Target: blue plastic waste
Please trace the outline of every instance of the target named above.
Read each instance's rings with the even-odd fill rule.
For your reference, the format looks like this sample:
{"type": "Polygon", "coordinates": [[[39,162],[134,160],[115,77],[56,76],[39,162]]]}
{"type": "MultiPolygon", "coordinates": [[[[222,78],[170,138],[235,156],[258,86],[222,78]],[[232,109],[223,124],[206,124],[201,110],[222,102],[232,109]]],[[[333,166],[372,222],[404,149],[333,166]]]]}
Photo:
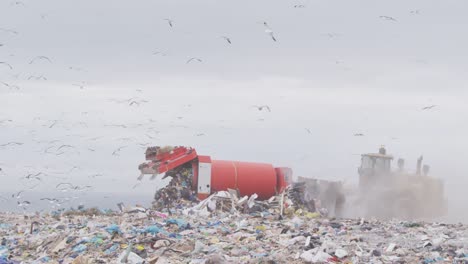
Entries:
{"type": "Polygon", "coordinates": [[[252,256],[256,258],[259,258],[268,256],[268,253],[252,253],[252,256]]]}
{"type": "Polygon", "coordinates": [[[9,253],[8,253],[9,251],[7,247],[5,246],[1,246],[0,244],[0,258],[2,258],[2,257],[6,259],[8,257],[9,253]]]}
{"type": "Polygon", "coordinates": [[[442,257],[437,257],[439,258],[428,258],[424,259],[424,263],[427,264],[441,262],[445,261],[444,260],[442,257]]]}
{"type": "Polygon", "coordinates": [[[92,243],[96,246],[98,246],[104,243],[103,237],[100,235],[98,235],[94,237],[88,242],[90,242],[92,243]]]}
{"type": "Polygon", "coordinates": [[[0,256],[0,264],[19,264],[22,262],[12,260],[8,260],[6,257],[0,256]]]}
{"type": "Polygon", "coordinates": [[[80,244],[76,246],[73,249],[73,251],[79,253],[83,252],[87,250],[87,246],[83,244],[80,244]]]}
{"type": "Polygon", "coordinates": [[[149,233],[154,235],[161,232],[162,231],[159,227],[152,225],[154,226],[148,226],[144,231],[145,233],[149,233]]]}
{"type": "Polygon", "coordinates": [[[51,260],[50,257],[46,256],[44,257],[40,259],[39,259],[42,263],[46,263],[50,261],[51,260]]]}
{"type": "Polygon", "coordinates": [[[178,224],[176,225],[180,228],[179,229],[183,228],[181,229],[187,228],[187,222],[181,219],[168,219],[167,222],[169,224],[178,224]]]}
{"type": "Polygon", "coordinates": [[[106,249],[104,253],[107,255],[114,254],[112,253],[116,252],[119,247],[117,244],[115,244],[110,247],[111,248],[106,249]]]}
{"type": "Polygon", "coordinates": [[[119,226],[118,226],[114,224],[111,225],[105,228],[106,231],[111,234],[117,233],[121,234],[121,232],[119,226]]]}
{"type": "Polygon", "coordinates": [[[217,221],[215,222],[208,222],[207,226],[210,227],[212,227],[217,226],[222,224],[222,222],[221,221],[217,221]]]}
{"type": "Polygon", "coordinates": [[[169,236],[171,238],[181,239],[183,237],[181,235],[174,233],[170,233],[169,236]]]}

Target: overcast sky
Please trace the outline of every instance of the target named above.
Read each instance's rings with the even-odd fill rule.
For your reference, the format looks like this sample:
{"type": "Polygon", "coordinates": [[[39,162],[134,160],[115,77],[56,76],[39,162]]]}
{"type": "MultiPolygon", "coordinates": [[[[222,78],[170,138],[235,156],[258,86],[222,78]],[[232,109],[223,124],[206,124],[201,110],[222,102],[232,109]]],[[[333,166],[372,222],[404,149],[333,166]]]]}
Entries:
{"type": "Polygon", "coordinates": [[[388,1],[381,0],[337,1],[203,1],[183,0],[159,1],[23,0],[21,4],[3,0],[0,4],[0,62],[9,62],[0,67],[0,95],[0,145],[10,142],[20,142],[24,144],[0,147],[1,190],[11,193],[35,184],[21,178],[30,173],[44,172],[49,175],[35,190],[53,190],[56,183],[66,180],[78,185],[93,184],[95,192],[146,192],[152,196],[156,182],[132,189],[138,175],[137,167],[144,159],[145,145],[188,145],[213,158],[265,162],[293,168],[295,175],[344,180],[355,183],[361,153],[375,152],[381,144],[397,157],[405,157],[410,170],[414,169],[417,157],[423,154],[432,174],[446,181],[452,219],[468,221],[468,214],[461,215],[468,181],[466,160],[468,126],[467,55],[468,38],[466,34],[468,2],[460,0],[388,1]],[[265,104],[271,106],[271,112],[260,112],[251,106],[265,104]],[[53,155],[62,144],[74,146],[61,155],[53,155]],[[265,32],[264,21],[268,23],[277,41],[273,41],[265,32]],[[421,111],[427,105],[438,105],[431,110],[421,111]],[[186,63],[193,56],[203,61],[186,63]],[[138,102],[131,106],[125,101],[131,98],[138,102]],[[51,62],[45,59],[32,60],[38,56],[46,56],[51,62]],[[172,19],[173,28],[163,19],[172,19]],[[354,133],[363,133],[365,137],[354,137],[354,133]],[[231,44],[221,37],[229,36],[231,44]]]}

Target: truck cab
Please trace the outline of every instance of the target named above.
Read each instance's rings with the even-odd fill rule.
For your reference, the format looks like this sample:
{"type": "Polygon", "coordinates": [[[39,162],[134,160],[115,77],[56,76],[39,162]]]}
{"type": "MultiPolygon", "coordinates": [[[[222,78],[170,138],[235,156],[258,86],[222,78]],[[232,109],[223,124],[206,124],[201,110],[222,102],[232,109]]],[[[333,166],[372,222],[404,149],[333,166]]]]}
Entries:
{"type": "Polygon", "coordinates": [[[361,188],[365,188],[371,184],[376,182],[380,180],[386,180],[382,177],[390,177],[391,171],[391,161],[393,160],[393,156],[386,154],[386,149],[382,147],[379,149],[379,153],[370,153],[361,155],[361,164],[358,169],[359,177],[359,185],[361,188]]]}

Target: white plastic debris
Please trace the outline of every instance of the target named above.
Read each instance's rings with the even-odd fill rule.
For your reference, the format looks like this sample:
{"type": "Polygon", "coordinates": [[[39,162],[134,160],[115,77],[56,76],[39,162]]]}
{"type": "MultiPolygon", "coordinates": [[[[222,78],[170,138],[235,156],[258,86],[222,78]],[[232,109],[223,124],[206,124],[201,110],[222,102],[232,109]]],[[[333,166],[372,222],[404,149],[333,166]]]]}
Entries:
{"type": "Polygon", "coordinates": [[[297,217],[295,217],[287,224],[293,228],[297,228],[296,229],[301,227],[304,223],[305,222],[301,219],[297,217]]]}
{"type": "Polygon", "coordinates": [[[242,220],[236,223],[238,231],[239,230],[247,227],[249,223],[247,220],[243,219],[242,220]]]}
{"type": "Polygon", "coordinates": [[[321,251],[320,252],[318,248],[314,248],[314,249],[309,250],[302,253],[300,257],[303,260],[306,262],[311,263],[318,263],[327,262],[332,256],[325,252],[321,251]]]}
{"type": "Polygon", "coordinates": [[[318,248],[316,248],[303,252],[300,256],[300,258],[306,262],[313,262],[314,257],[318,250],[318,248]]]}
{"type": "Polygon", "coordinates": [[[328,259],[332,258],[332,256],[325,252],[321,251],[318,251],[320,252],[316,252],[318,253],[313,257],[312,262],[327,262],[328,260],[328,259]]]}
{"type": "Polygon", "coordinates": [[[67,242],[66,244],[67,239],[66,237],[58,243],[54,248],[52,251],[54,253],[58,253],[60,251],[65,249],[66,247],[67,249],[67,242]]]}
{"type": "Polygon", "coordinates": [[[431,240],[433,241],[431,241],[433,246],[438,246],[442,244],[445,240],[445,238],[444,237],[441,237],[437,238],[431,240]]]}
{"type": "Polygon", "coordinates": [[[396,244],[394,243],[390,243],[386,250],[387,253],[389,253],[393,252],[396,246],[396,244]]]}
{"type": "Polygon", "coordinates": [[[334,254],[335,254],[336,257],[340,258],[340,259],[345,257],[348,256],[348,252],[346,250],[342,249],[336,249],[334,254]]]}
{"type": "Polygon", "coordinates": [[[244,205],[243,204],[247,203],[247,202],[249,198],[248,196],[245,196],[243,197],[237,201],[237,205],[240,206],[244,205]]]}
{"type": "Polygon", "coordinates": [[[430,241],[426,241],[425,243],[424,241],[423,248],[430,246],[432,246],[432,243],[430,241]]]}
{"type": "Polygon", "coordinates": [[[216,201],[212,200],[210,200],[207,202],[207,206],[210,211],[215,211],[216,209],[216,201]]]}
{"type": "Polygon", "coordinates": [[[298,242],[304,241],[307,239],[303,236],[298,236],[296,237],[295,237],[291,239],[288,241],[288,245],[293,245],[297,243],[298,242]]]}
{"type": "Polygon", "coordinates": [[[131,251],[130,254],[129,252],[126,263],[124,259],[127,253],[126,251],[125,251],[121,253],[118,258],[118,262],[117,263],[137,264],[142,264],[144,261],[144,259],[139,256],[131,251]]]}
{"type": "Polygon", "coordinates": [[[255,193],[252,195],[251,195],[247,203],[248,207],[251,208],[255,205],[255,201],[258,197],[259,196],[255,193]]]}
{"type": "Polygon", "coordinates": [[[197,240],[195,243],[194,250],[193,249],[192,254],[196,254],[202,252],[205,247],[205,246],[206,245],[201,242],[197,240]]]}
{"type": "Polygon", "coordinates": [[[385,261],[394,262],[400,260],[400,257],[391,255],[392,256],[382,256],[382,257],[385,261]]]}

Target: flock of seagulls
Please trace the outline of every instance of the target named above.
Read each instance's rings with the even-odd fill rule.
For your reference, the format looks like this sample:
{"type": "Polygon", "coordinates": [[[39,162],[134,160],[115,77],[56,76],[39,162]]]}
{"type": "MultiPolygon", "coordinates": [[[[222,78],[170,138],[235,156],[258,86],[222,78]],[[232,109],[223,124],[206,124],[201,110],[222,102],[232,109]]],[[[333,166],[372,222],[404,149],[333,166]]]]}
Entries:
{"type": "MultiPolygon", "coordinates": [[[[70,144],[63,144],[58,140],[53,140],[48,142],[46,147],[39,152],[59,156],[74,153],[79,154],[80,152],[77,147],[70,144]]],[[[62,182],[55,185],[55,190],[61,192],[85,192],[93,189],[92,185],[79,185],[69,182],[62,182]]],[[[110,100],[117,103],[136,107],[149,102],[148,100],[137,97],[133,97],[125,100],[110,100]]],[[[33,181],[44,182],[50,175],[43,172],[34,172],[23,176],[22,179],[26,181],[33,181]]],[[[21,190],[12,194],[11,198],[17,200],[18,207],[25,209],[32,203],[22,199],[24,193],[33,188],[33,187],[26,190],[21,190]]],[[[266,21],[257,22],[262,26],[265,35],[274,42],[278,42],[277,34],[275,32],[266,21]]],[[[44,197],[39,200],[47,202],[55,207],[59,207],[72,198],[68,197],[61,198],[55,197],[44,197]]],[[[30,59],[28,64],[33,64],[42,65],[42,63],[48,64],[52,64],[53,60],[48,56],[40,55],[30,59]]],[[[13,65],[6,61],[0,61],[0,69],[9,72],[14,70],[19,67],[13,63],[13,65]]],[[[63,120],[55,119],[57,120],[49,120],[44,126],[49,129],[52,129],[62,125],[63,120]]],[[[144,124],[111,124],[106,126],[115,127],[125,129],[141,126],[144,124]]],[[[23,142],[7,142],[0,145],[0,150],[23,145],[23,142]]],[[[252,105],[251,107],[261,112],[272,112],[270,105],[252,105]]],[[[107,152],[107,155],[120,156],[122,151],[129,146],[127,145],[116,147],[112,152],[107,152]]],[[[34,74],[27,77],[28,81],[46,81],[49,79],[42,75],[38,75],[34,74]]],[[[19,86],[13,83],[0,81],[0,85],[4,86],[12,90],[20,90],[19,86]]],[[[143,134],[150,140],[156,140],[159,131],[152,131],[148,128],[148,133],[143,134]]],[[[191,57],[184,62],[187,64],[195,64],[204,62],[200,57],[191,57]]],[[[232,45],[233,41],[228,35],[219,36],[219,41],[225,41],[226,46],[232,45]]],[[[88,82],[82,81],[71,84],[83,91],[88,86],[88,82]]],[[[177,28],[177,25],[173,19],[165,18],[164,20],[169,28],[177,28]]],[[[395,17],[384,15],[378,17],[384,21],[399,22],[395,17]]],[[[4,28],[0,28],[0,32],[16,35],[20,34],[15,30],[4,28]]],[[[67,70],[79,72],[83,72],[87,70],[80,67],[69,66],[67,70]]],[[[87,176],[90,180],[105,176],[103,173],[95,173],[87,176]]],[[[154,51],[151,55],[165,56],[169,54],[165,51],[154,51]]],[[[332,33],[328,33],[323,36],[330,38],[336,38],[340,34],[332,33]]],[[[438,105],[430,105],[422,108],[423,111],[434,109],[438,105]]],[[[146,147],[151,143],[145,142],[136,142],[140,147],[146,147]]],[[[118,140],[128,142],[135,141],[135,139],[129,138],[122,138],[118,140]]],[[[0,120],[0,125],[12,122],[11,118],[6,120],[0,120]]],[[[419,15],[421,10],[412,10],[410,13],[414,15],[419,15]]],[[[80,169],[75,166],[69,171],[63,174],[67,174],[80,169]]],[[[194,136],[199,137],[206,136],[206,133],[195,133],[194,136]]],[[[364,133],[355,133],[354,137],[364,137],[364,133]]],[[[305,5],[298,4],[293,6],[295,8],[305,8],[305,5]]],[[[95,137],[87,140],[92,141],[97,141],[103,137],[95,137]]],[[[15,5],[24,5],[23,2],[18,1],[11,3],[15,5]]],[[[132,186],[132,190],[138,187],[142,184],[139,182],[132,186]]],[[[310,128],[304,128],[308,134],[313,134],[310,128]]],[[[8,198],[0,196],[0,201],[8,201],[8,198]]],[[[188,128],[185,126],[176,124],[171,127],[177,127],[188,128]]],[[[86,148],[88,151],[95,152],[95,148],[86,148]]],[[[184,118],[180,116],[176,119],[180,120],[184,118]]],[[[142,93],[141,88],[136,91],[142,93]]],[[[0,47],[5,46],[1,42],[0,47]]],[[[1,167],[0,172],[4,173],[1,167]]],[[[42,18],[47,17],[42,14],[42,18]]],[[[265,119],[258,119],[261,121],[265,119]]]]}
{"type": "MultiPolygon", "coordinates": [[[[272,29],[271,28],[266,21],[262,22],[264,27],[264,31],[272,40],[276,42],[277,40],[272,29]]],[[[204,61],[200,58],[196,57],[191,57],[186,61],[186,65],[192,62],[198,62],[200,63],[204,61]]],[[[169,27],[172,28],[174,27],[174,21],[173,19],[165,18],[164,21],[166,21],[169,27]]],[[[230,37],[224,35],[219,37],[225,40],[227,44],[231,45],[232,41],[230,37]]],[[[167,56],[167,52],[156,51],[151,54],[156,55],[167,56]]],[[[305,6],[303,5],[294,5],[294,8],[305,8],[305,6]]]]}

